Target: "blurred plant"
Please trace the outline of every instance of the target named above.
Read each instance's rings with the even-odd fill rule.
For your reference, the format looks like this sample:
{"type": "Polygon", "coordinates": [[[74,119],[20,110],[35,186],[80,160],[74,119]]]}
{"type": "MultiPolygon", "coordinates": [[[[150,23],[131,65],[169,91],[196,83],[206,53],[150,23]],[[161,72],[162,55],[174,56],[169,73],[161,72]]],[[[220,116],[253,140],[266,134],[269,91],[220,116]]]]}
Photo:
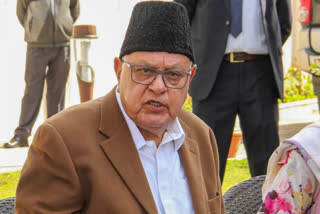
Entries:
{"type": "Polygon", "coordinates": [[[320,77],[320,67],[318,65],[312,64],[308,67],[310,68],[310,73],[316,76],[320,77]]]}
{"type": "Polygon", "coordinates": [[[187,109],[188,110],[191,112],[192,112],[192,100],[191,96],[187,95],[187,97],[183,106],[183,108],[187,109]]]}
{"type": "MultiPolygon", "coordinates": [[[[302,100],[314,98],[315,96],[313,92],[313,88],[311,74],[303,71],[297,66],[291,66],[288,71],[284,76],[284,98],[283,103],[302,100]]],[[[281,103],[281,101],[278,102],[281,103]]]]}

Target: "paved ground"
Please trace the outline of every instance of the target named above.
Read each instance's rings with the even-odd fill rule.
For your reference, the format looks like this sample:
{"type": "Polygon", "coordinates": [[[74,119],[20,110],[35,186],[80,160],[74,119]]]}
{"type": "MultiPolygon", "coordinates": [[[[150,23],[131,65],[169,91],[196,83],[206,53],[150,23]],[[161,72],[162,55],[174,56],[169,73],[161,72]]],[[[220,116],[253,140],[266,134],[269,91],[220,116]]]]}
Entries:
{"type": "MultiPolygon", "coordinates": [[[[283,104],[280,104],[280,125],[279,129],[280,133],[280,142],[284,141],[284,140],[289,138],[298,132],[304,127],[320,119],[319,115],[318,106],[316,99],[312,99],[310,100],[302,101],[283,104]]],[[[243,144],[241,144],[237,153],[236,159],[241,159],[246,158],[245,150],[243,144]]]]}
{"type": "MultiPolygon", "coordinates": [[[[292,136],[299,131],[305,126],[319,119],[318,107],[315,99],[306,101],[280,105],[280,140],[282,141],[292,136]]],[[[28,148],[24,148],[6,149],[0,147],[0,173],[3,172],[13,171],[21,168],[27,156],[28,148]]],[[[236,157],[237,159],[241,159],[246,158],[245,150],[242,144],[241,144],[236,157]]]]}
{"type": "Polygon", "coordinates": [[[0,173],[5,172],[14,171],[22,168],[22,166],[27,156],[28,148],[7,149],[4,149],[0,148],[0,173]]]}

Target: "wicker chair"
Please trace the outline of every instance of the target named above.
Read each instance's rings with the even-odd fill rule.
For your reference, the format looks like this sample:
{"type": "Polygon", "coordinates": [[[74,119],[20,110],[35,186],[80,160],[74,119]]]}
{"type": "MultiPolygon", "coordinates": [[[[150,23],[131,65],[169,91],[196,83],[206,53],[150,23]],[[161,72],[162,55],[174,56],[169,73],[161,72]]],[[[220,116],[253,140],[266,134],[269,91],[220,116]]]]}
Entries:
{"type": "Polygon", "coordinates": [[[0,214],[14,214],[14,207],[15,201],[15,197],[11,197],[9,198],[5,198],[7,199],[0,200],[0,214]]]}
{"type": "MultiPolygon", "coordinates": [[[[262,202],[261,199],[261,188],[265,178],[265,174],[260,176],[257,176],[244,181],[230,188],[223,196],[226,210],[226,214],[255,214],[258,210],[262,202]]],[[[7,198],[0,201],[0,214],[14,214],[14,209],[15,197],[7,198]]]]}
{"type": "Polygon", "coordinates": [[[260,175],[262,176],[257,176],[244,181],[230,188],[223,196],[226,210],[226,214],[256,214],[258,210],[262,203],[262,196],[261,189],[265,179],[265,175],[260,175]]]}

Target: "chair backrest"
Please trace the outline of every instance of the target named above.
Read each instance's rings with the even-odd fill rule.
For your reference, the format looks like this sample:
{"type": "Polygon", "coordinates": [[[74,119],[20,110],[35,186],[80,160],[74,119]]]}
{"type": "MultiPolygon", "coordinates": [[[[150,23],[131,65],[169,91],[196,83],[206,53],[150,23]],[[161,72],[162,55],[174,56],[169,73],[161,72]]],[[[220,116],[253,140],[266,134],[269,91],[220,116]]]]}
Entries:
{"type": "Polygon", "coordinates": [[[0,214],[14,214],[15,210],[14,212],[15,201],[15,197],[11,197],[9,198],[8,198],[0,200],[0,214]]]}
{"type": "MultiPolygon", "coordinates": [[[[226,210],[226,214],[234,214],[238,213],[245,214],[256,214],[258,210],[262,203],[262,196],[261,189],[265,179],[265,175],[260,175],[262,176],[257,176],[244,181],[230,188],[223,196],[226,210]]],[[[15,197],[11,197],[1,200],[0,201],[0,214],[14,214],[15,197]]]]}
{"type": "Polygon", "coordinates": [[[262,203],[262,196],[261,189],[265,179],[265,175],[260,175],[262,176],[257,176],[244,181],[230,188],[223,196],[226,210],[226,214],[234,214],[238,213],[245,214],[256,214],[258,210],[262,203]]]}

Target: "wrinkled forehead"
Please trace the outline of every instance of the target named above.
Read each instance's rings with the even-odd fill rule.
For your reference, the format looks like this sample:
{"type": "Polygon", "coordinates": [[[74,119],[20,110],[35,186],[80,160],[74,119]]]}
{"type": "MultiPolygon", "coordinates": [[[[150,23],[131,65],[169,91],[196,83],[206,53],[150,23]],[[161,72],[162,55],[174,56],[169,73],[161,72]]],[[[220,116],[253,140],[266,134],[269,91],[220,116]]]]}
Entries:
{"type": "Polygon", "coordinates": [[[186,68],[190,67],[191,61],[188,57],[182,54],[171,53],[165,52],[156,52],[140,51],[136,51],[124,56],[123,59],[126,61],[130,61],[130,63],[133,63],[142,65],[146,65],[156,67],[162,66],[169,67],[174,67],[176,66],[186,68]]]}

